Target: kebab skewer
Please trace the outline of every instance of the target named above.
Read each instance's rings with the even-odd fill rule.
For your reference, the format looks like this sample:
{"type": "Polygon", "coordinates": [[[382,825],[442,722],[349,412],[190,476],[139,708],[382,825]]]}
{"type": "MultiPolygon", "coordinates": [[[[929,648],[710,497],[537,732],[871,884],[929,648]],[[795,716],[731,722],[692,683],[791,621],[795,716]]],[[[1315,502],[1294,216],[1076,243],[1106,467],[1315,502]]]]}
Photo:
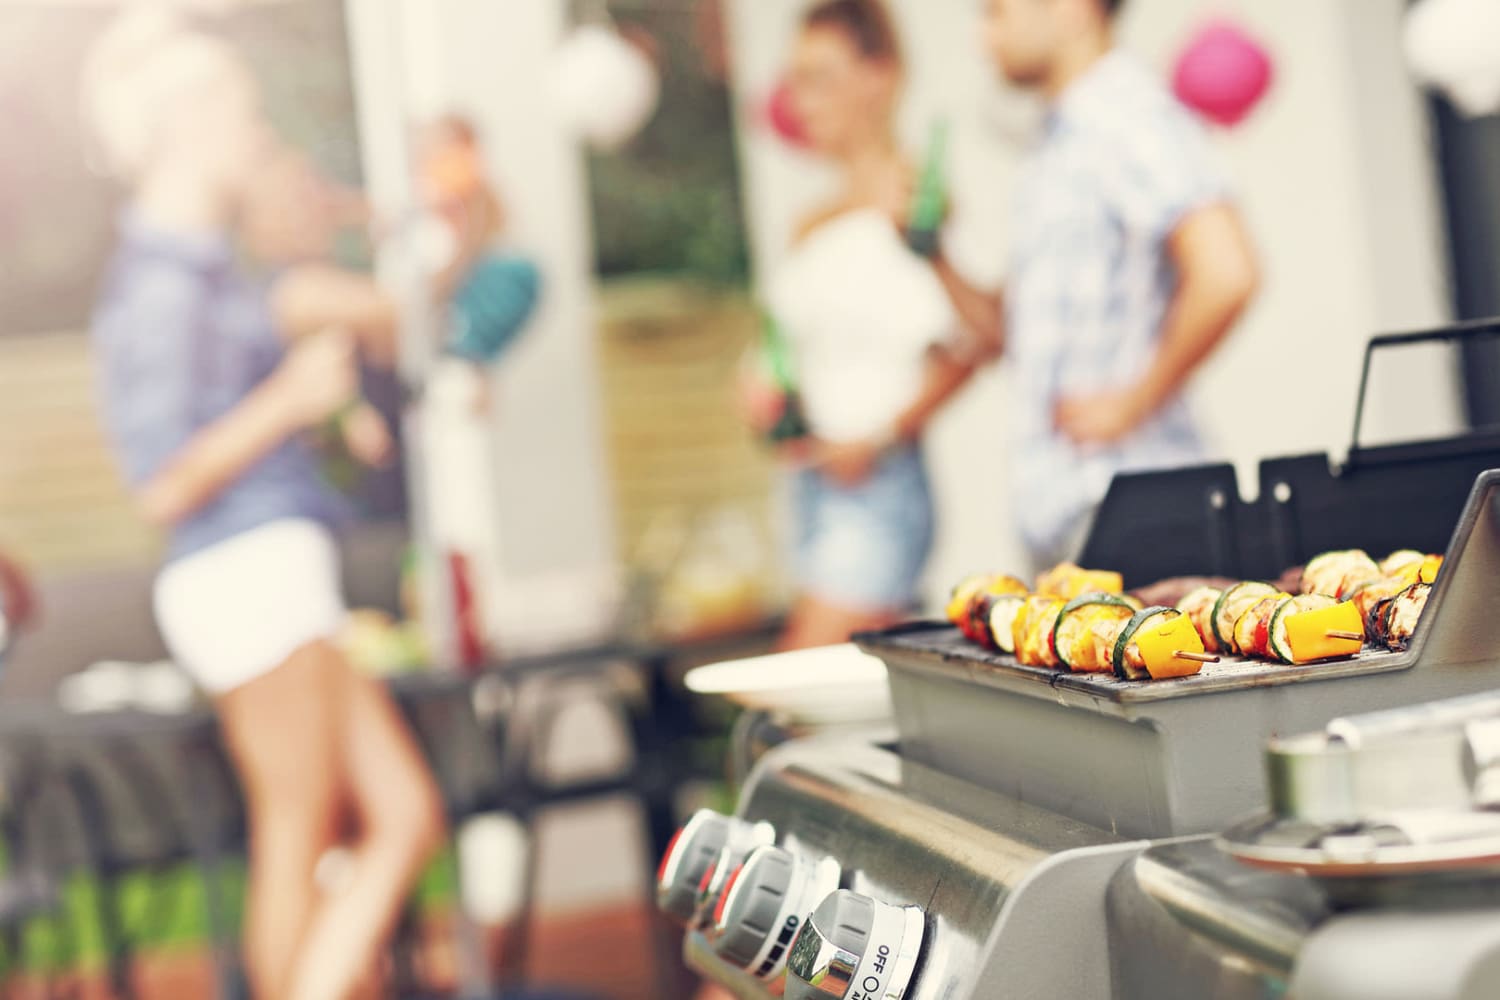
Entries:
{"type": "Polygon", "coordinates": [[[1199,673],[1204,663],[1219,661],[1218,656],[1206,653],[1196,632],[1179,610],[1158,606],[1138,610],[1119,596],[1097,592],[1084,594],[1064,605],[1059,611],[1052,635],[1056,664],[1076,673],[1111,673],[1125,680],[1162,679],[1199,673]]]}
{"type": "Polygon", "coordinates": [[[1400,650],[1408,643],[1442,558],[1402,549],[1378,563],[1360,550],[1341,550],[1316,556],[1301,572],[1297,594],[1284,593],[1268,583],[1246,581],[1223,588],[1200,587],[1186,594],[1175,608],[1160,606],[1142,609],[1141,602],[1123,592],[1121,575],[1064,564],[1039,576],[1036,594],[1015,577],[992,574],[967,578],[954,588],[947,609],[948,618],[974,641],[990,649],[1011,654],[1022,664],[1083,673],[1112,673],[1124,679],[1161,678],[1195,673],[1222,652],[1295,664],[1358,655],[1366,640],[1400,650]]]}

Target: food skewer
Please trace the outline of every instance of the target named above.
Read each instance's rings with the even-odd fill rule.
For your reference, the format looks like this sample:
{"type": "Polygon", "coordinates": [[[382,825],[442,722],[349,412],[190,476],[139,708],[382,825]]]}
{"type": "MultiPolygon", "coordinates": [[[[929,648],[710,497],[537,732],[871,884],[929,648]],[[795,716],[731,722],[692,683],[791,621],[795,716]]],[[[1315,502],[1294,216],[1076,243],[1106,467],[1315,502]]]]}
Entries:
{"type": "Polygon", "coordinates": [[[1177,607],[1144,607],[1140,595],[1124,593],[1119,573],[1089,570],[1067,562],[1039,576],[1033,591],[1020,579],[996,573],[964,578],[951,592],[946,615],[968,638],[990,651],[1013,656],[1020,665],[1080,673],[1111,673],[1124,680],[1168,679],[1198,673],[1202,664],[1222,662],[1218,654],[1297,665],[1353,657],[1372,646],[1399,651],[1410,643],[1443,557],[1402,549],[1378,563],[1361,550],[1324,552],[1307,563],[1293,595],[1270,583],[1248,581],[1226,584],[1223,590],[1202,584],[1181,597],[1177,607]]]}
{"type": "Polygon", "coordinates": [[[1190,619],[1178,609],[1164,606],[1153,606],[1136,613],[1118,633],[1114,644],[1113,669],[1116,676],[1126,680],[1163,679],[1186,676],[1198,673],[1204,663],[1218,662],[1219,657],[1206,651],[1190,619]]]}
{"type": "Polygon", "coordinates": [[[1328,606],[1291,615],[1286,619],[1286,647],[1290,663],[1299,664],[1326,659],[1356,656],[1361,652],[1365,638],[1361,616],[1353,601],[1345,601],[1328,606]]]}

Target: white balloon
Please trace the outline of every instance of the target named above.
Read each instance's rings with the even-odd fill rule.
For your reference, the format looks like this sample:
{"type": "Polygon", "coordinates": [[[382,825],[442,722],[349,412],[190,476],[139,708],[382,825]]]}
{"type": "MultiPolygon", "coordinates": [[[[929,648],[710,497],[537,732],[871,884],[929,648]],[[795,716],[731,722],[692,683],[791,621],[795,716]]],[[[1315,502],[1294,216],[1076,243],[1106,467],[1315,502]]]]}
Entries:
{"type": "Polygon", "coordinates": [[[567,126],[594,147],[606,150],[618,148],[640,131],[655,113],[661,87],[655,67],[645,53],[608,27],[589,23],[576,29],[558,48],[553,90],[557,108],[567,126]]]}
{"type": "Polygon", "coordinates": [[[1408,61],[1417,79],[1442,91],[1464,115],[1475,117],[1500,112],[1500,0],[1420,0],[1407,14],[1404,29],[1404,42],[1408,61]]]}

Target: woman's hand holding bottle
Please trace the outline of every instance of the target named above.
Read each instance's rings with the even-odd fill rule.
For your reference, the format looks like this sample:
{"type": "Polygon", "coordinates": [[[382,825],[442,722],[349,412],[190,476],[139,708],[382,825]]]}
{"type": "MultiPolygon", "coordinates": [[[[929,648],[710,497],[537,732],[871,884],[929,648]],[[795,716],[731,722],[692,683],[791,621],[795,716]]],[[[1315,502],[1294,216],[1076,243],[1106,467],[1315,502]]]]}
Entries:
{"type": "Polygon", "coordinates": [[[305,430],[335,421],[338,435],[351,456],[367,466],[385,465],[394,451],[393,437],[381,414],[361,397],[358,358],[354,338],[343,331],[332,330],[296,342],[272,377],[271,388],[293,430],[305,430]]]}
{"type": "Polygon", "coordinates": [[[344,446],[352,457],[362,464],[372,468],[383,467],[391,461],[395,451],[395,443],[392,433],[383,416],[372,404],[362,399],[340,412],[339,429],[344,446]]]}

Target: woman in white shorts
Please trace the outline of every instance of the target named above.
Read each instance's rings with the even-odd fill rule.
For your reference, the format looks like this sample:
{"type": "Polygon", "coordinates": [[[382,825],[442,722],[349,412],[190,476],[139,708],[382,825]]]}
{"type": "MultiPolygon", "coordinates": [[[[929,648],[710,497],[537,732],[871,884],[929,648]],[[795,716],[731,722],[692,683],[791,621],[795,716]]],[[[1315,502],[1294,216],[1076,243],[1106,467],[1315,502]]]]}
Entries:
{"type": "MultiPolygon", "coordinates": [[[[302,435],[357,400],[359,348],[388,346],[393,322],[373,287],[316,301],[319,324],[273,320],[272,293],[236,267],[236,252],[260,251],[284,265],[320,254],[327,208],[266,128],[252,76],[226,45],[159,12],[126,15],[97,43],[84,82],[85,101],[103,153],[134,189],[93,324],[105,419],[143,513],[169,533],[168,555],[154,592],[158,622],[172,654],[213,697],[246,796],[250,821],[251,871],[245,928],[245,961],[255,996],[277,1000],[342,1000],[370,975],[407,893],[442,837],[441,798],[413,739],[384,687],[355,673],[331,641],[345,619],[333,535],[342,510],[302,435]],[[319,892],[313,870],[352,813],[359,831],[349,875],[336,889],[319,892]],[[295,335],[337,325],[343,332],[295,335]]],[[[375,457],[387,441],[378,429],[350,445],[375,457]]],[[[297,294],[286,313],[298,318],[297,294]]]]}

